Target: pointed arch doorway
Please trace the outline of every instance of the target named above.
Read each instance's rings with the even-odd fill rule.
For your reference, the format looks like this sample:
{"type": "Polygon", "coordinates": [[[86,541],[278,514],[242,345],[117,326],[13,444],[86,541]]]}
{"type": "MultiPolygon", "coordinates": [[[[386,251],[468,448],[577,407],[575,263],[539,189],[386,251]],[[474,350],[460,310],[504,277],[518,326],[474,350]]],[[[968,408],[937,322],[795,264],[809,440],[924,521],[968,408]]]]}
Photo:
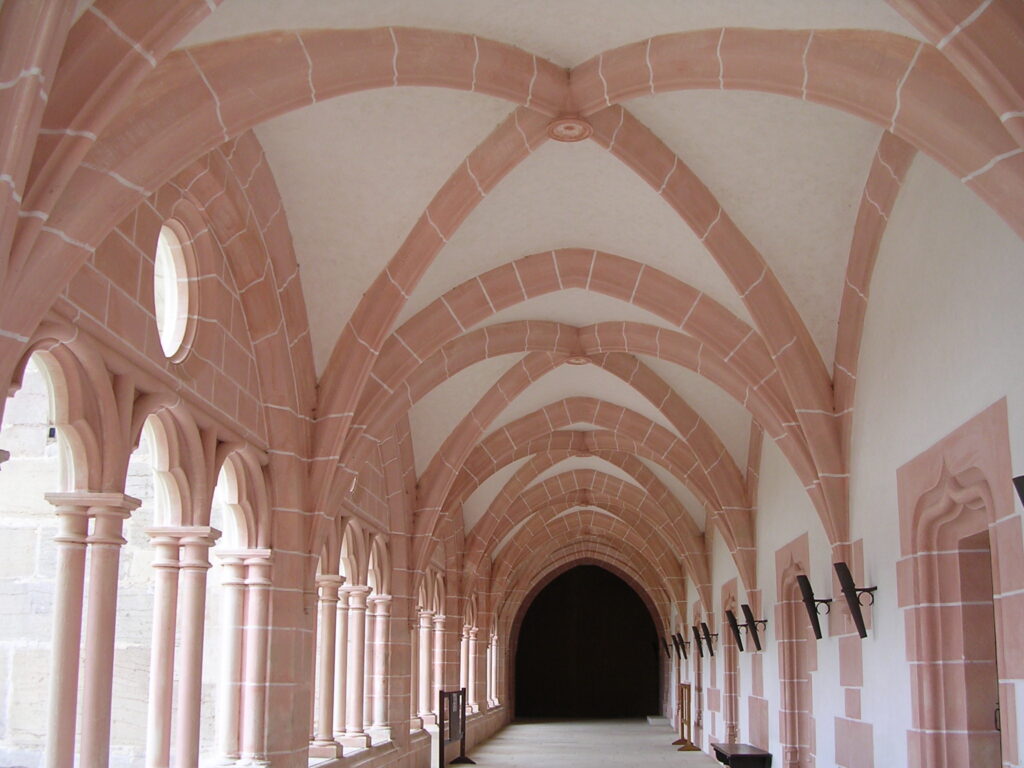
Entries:
{"type": "Polygon", "coordinates": [[[566,570],[540,589],[521,616],[514,653],[514,709],[516,718],[611,718],[640,717],[659,713],[660,663],[658,637],[649,607],[629,583],[601,566],[585,564],[566,570]]]}

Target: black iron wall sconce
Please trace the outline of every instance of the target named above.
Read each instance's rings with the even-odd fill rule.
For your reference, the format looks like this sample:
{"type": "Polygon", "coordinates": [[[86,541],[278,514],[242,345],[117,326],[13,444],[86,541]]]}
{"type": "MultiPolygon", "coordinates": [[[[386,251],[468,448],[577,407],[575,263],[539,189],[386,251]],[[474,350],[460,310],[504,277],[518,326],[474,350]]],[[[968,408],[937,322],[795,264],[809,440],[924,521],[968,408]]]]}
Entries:
{"type": "Polygon", "coordinates": [[[677,647],[681,652],[683,660],[688,659],[687,647],[690,643],[684,639],[684,636],[680,633],[675,633],[672,638],[677,642],[677,647]]]}
{"type": "Polygon", "coordinates": [[[702,658],[704,657],[704,649],[702,643],[699,627],[694,624],[691,628],[693,633],[695,643],[699,653],[699,657],[702,658]]]}
{"type": "Polygon", "coordinates": [[[739,625],[733,611],[727,609],[725,612],[728,623],[738,649],[742,653],[744,650],[740,628],[747,625],[739,625]]]}
{"type": "Polygon", "coordinates": [[[663,638],[662,641],[662,645],[668,659],[671,660],[671,652],[667,640],[663,638]]]}
{"type": "Polygon", "coordinates": [[[734,613],[730,610],[725,611],[727,619],[736,642],[738,648],[740,652],[744,651],[741,629],[745,629],[749,632],[755,648],[758,652],[762,650],[758,628],[758,624],[765,630],[767,626],[767,620],[759,620],[755,619],[752,611],[748,604],[742,604],[741,609],[747,622],[743,624],[738,623],[734,613]]]}
{"type": "Polygon", "coordinates": [[[705,622],[700,622],[701,628],[706,645],[710,655],[714,657],[714,652],[712,638],[717,638],[719,633],[710,633],[708,626],[705,622]]]}
{"type": "Polygon", "coordinates": [[[764,619],[760,620],[755,619],[752,610],[748,604],[741,604],[741,609],[747,622],[746,625],[753,641],[757,651],[761,651],[762,648],[758,631],[758,626],[760,626],[762,631],[766,632],[768,621],[764,619]]]}
{"type": "Polygon", "coordinates": [[[802,596],[802,600],[807,611],[814,634],[817,639],[821,639],[822,635],[819,618],[819,606],[824,604],[826,615],[830,612],[831,599],[816,599],[811,585],[807,576],[799,573],[796,577],[802,596]]]}
{"type": "Polygon", "coordinates": [[[1023,506],[1024,504],[1024,475],[1013,477],[1013,483],[1015,487],[1017,494],[1023,506]]]}
{"type": "Polygon", "coordinates": [[[851,615],[861,638],[866,638],[867,634],[862,609],[861,596],[867,594],[870,598],[868,605],[874,605],[874,593],[878,587],[858,588],[855,583],[849,568],[845,562],[840,561],[833,564],[840,584],[841,590],[845,598],[851,615]]]}

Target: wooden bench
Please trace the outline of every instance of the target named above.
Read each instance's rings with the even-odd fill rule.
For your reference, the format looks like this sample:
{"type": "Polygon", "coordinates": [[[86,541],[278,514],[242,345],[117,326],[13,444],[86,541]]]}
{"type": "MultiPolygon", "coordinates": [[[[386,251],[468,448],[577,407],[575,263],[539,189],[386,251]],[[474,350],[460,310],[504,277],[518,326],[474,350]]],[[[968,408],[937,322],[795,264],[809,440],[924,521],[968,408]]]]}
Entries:
{"type": "Polygon", "coordinates": [[[747,744],[728,743],[720,744],[712,743],[711,746],[719,762],[734,768],[770,768],[772,755],[768,752],[747,744]]]}

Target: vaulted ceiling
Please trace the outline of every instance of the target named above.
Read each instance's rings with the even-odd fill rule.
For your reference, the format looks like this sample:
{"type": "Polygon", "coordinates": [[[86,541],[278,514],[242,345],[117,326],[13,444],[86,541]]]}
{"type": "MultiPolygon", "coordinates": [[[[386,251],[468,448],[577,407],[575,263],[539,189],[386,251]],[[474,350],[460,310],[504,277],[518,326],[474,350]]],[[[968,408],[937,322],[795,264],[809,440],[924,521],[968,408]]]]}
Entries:
{"type": "MultiPolygon", "coordinates": [[[[916,146],[950,167],[970,163],[914,124],[902,125],[900,109],[932,109],[910,72],[946,77],[953,70],[910,24],[885,2],[610,0],[437,1],[227,0],[181,42],[200,70],[216,57],[193,47],[251,34],[275,50],[298,43],[308,63],[306,105],[276,114],[253,127],[280,191],[297,255],[317,372],[323,387],[337,387],[344,376],[346,332],[375,354],[355,419],[372,437],[408,417],[422,508],[459,516],[469,543],[478,538],[493,556],[527,517],[583,507],[601,509],[628,521],[652,504],[691,520],[666,536],[674,547],[717,517],[734,551],[742,548],[752,498],[747,454],[765,432],[779,443],[804,481],[834,541],[843,538],[844,450],[863,299],[877,242],[916,146]],[[350,65],[392,69],[394,87],[348,86],[332,99],[321,65],[331,45],[355,49],[350,65]],[[384,312],[382,345],[358,336],[358,312],[384,312]],[[315,30],[363,30],[376,42],[319,39],[315,30]],[[377,306],[383,281],[401,296],[387,312],[377,306]],[[409,256],[427,236],[438,239],[414,268],[409,256]],[[450,54],[455,75],[422,74],[450,54]]],[[[982,100],[955,72],[949,88],[972,105],[982,100]]]]}

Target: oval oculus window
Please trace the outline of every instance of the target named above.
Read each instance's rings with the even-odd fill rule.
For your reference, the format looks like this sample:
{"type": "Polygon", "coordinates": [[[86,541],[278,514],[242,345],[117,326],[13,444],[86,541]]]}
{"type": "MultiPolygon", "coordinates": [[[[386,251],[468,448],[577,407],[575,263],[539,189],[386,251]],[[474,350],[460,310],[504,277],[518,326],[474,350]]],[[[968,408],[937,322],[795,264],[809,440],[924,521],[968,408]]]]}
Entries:
{"type": "Polygon", "coordinates": [[[181,350],[186,334],[189,306],[188,274],[181,240],[173,228],[165,224],[161,228],[157,244],[154,267],[154,305],[157,329],[162,349],[166,357],[171,358],[181,350]]]}

